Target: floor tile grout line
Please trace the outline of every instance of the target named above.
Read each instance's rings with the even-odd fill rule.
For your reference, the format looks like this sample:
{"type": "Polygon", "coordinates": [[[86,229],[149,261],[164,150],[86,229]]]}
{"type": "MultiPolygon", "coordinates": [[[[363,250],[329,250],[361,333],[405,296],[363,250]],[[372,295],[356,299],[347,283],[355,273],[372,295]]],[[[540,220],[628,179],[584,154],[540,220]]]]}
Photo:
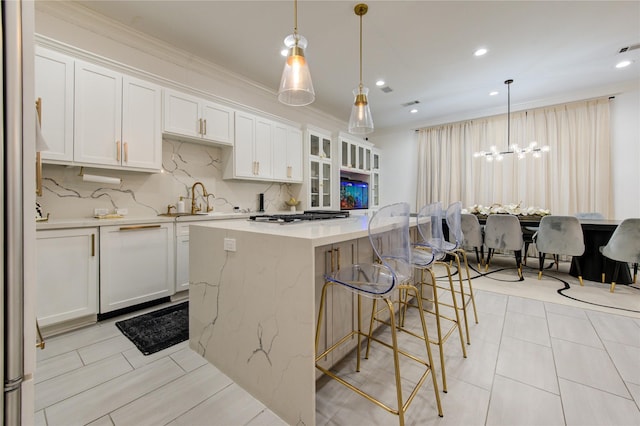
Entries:
{"type": "Polygon", "coordinates": [[[502,314],[502,325],[500,333],[500,337],[498,345],[498,349],[496,355],[493,367],[493,373],[491,382],[491,386],[489,390],[489,396],[488,400],[485,414],[484,425],[487,425],[489,415],[490,411],[494,385],[495,385],[495,379],[497,370],[498,360],[500,355],[500,351],[504,335],[504,329],[506,322],[506,315],[508,311],[509,299],[512,296],[507,296],[504,304],[504,308],[502,314]]]}
{"type": "MultiPolygon", "coordinates": [[[[192,406],[169,421],[163,424],[166,426],[170,424],[175,421],[179,418],[194,410],[209,400],[215,397],[229,388],[235,384],[238,386],[235,382],[231,381],[232,382],[221,388],[216,392],[211,395],[207,398],[201,401],[197,405],[192,406]]],[[[198,369],[192,370],[195,371],[206,366],[207,365],[196,368],[198,369]]]]}

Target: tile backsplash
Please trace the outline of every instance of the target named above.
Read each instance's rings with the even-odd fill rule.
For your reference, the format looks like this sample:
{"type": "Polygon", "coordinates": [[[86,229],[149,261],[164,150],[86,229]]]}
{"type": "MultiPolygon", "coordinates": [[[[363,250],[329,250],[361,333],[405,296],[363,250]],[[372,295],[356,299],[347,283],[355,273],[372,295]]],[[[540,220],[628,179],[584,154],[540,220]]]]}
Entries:
{"type": "MultiPolygon", "coordinates": [[[[265,193],[265,210],[272,212],[290,209],[283,202],[292,197],[300,199],[302,185],[271,182],[258,182],[221,179],[224,167],[221,148],[191,143],[163,140],[163,171],[159,173],[148,173],[84,167],[84,173],[121,178],[121,184],[113,184],[85,182],[80,174],[81,167],[43,164],[43,197],[36,197],[45,215],[49,213],[51,219],[72,219],[92,217],[96,208],[108,209],[111,214],[117,209],[127,209],[127,217],[148,217],[167,212],[168,205],[176,205],[180,196],[184,197],[187,212],[191,207],[191,187],[196,182],[202,182],[208,193],[215,195],[209,200],[215,211],[232,212],[235,205],[243,211],[255,212],[258,208],[258,193],[265,193]]],[[[206,202],[199,187],[196,191],[196,203],[205,206],[206,202]]]]}

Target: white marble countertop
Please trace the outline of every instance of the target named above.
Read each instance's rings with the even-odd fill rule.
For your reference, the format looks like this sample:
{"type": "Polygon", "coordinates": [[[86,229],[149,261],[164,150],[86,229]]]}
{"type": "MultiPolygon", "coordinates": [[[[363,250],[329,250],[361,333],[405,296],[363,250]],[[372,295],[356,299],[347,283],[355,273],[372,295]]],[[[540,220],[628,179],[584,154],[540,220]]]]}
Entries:
{"type": "Polygon", "coordinates": [[[61,229],[95,227],[115,225],[127,225],[153,223],[169,223],[174,222],[178,223],[189,222],[197,222],[221,220],[236,219],[245,219],[249,217],[249,213],[231,213],[216,212],[208,214],[176,216],[172,217],[164,216],[128,217],[108,219],[100,219],[91,217],[67,219],[51,219],[45,222],[36,222],[36,230],[61,229]]]}
{"type": "Polygon", "coordinates": [[[291,238],[311,240],[313,247],[321,246],[368,236],[368,225],[369,217],[361,215],[338,219],[331,219],[285,223],[263,222],[257,222],[249,220],[199,223],[193,225],[225,229],[231,231],[250,232],[250,233],[274,235],[291,238]]]}

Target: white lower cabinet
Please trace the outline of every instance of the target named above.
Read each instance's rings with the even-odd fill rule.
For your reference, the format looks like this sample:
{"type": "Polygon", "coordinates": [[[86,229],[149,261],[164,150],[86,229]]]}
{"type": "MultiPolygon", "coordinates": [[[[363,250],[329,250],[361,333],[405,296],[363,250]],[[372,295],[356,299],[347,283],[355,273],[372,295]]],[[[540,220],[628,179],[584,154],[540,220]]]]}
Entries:
{"type": "Polygon", "coordinates": [[[36,312],[39,325],[43,327],[79,319],[85,317],[91,317],[94,322],[98,307],[98,268],[99,264],[98,247],[98,228],[82,228],[78,229],[46,230],[37,232],[36,248],[37,252],[37,305],[36,312]]]}
{"type": "Polygon", "coordinates": [[[100,226],[100,313],[105,313],[130,306],[172,295],[175,291],[174,256],[174,223],[170,223],[115,226],[100,226]]]}
{"type": "Polygon", "coordinates": [[[183,224],[176,224],[176,268],[175,273],[176,277],[175,284],[175,291],[178,292],[190,289],[189,288],[189,226],[188,222],[183,224]]]}

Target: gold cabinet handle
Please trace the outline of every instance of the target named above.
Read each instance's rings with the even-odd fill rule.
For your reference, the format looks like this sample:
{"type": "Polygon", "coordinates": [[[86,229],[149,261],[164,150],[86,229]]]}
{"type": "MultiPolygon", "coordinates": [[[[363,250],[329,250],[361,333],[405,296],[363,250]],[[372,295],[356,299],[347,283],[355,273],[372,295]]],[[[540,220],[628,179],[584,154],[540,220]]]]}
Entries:
{"type": "Polygon", "coordinates": [[[287,178],[291,178],[292,176],[292,166],[287,166],[287,178]]]}
{"type": "Polygon", "coordinates": [[[340,249],[339,247],[335,249],[334,249],[337,253],[337,270],[340,270],[341,265],[340,264],[340,249]]]}
{"type": "Polygon", "coordinates": [[[36,324],[37,338],[36,347],[41,349],[42,350],[46,349],[45,348],[45,341],[42,335],[37,318],[36,320],[36,324]]]}
{"type": "Polygon", "coordinates": [[[95,257],[95,234],[91,234],[91,257],[95,257]]]}
{"type": "Polygon", "coordinates": [[[204,124],[204,130],[203,135],[207,135],[207,120],[205,119],[203,120],[204,124]]]}
{"type": "Polygon", "coordinates": [[[121,227],[118,229],[121,231],[145,230],[159,228],[162,226],[159,224],[155,225],[137,225],[121,227]]]}
{"type": "Polygon", "coordinates": [[[117,162],[120,162],[121,160],[121,143],[120,141],[116,141],[116,154],[117,162]]]}
{"type": "Polygon", "coordinates": [[[126,142],[124,142],[124,161],[127,162],[128,162],[128,143],[126,142]]]}
{"type": "Polygon", "coordinates": [[[260,166],[259,162],[260,161],[256,162],[257,166],[256,176],[257,175],[261,174],[260,173],[259,164],[260,166]]]}
{"type": "Polygon", "coordinates": [[[198,119],[198,134],[202,135],[202,119],[198,119]]]}

